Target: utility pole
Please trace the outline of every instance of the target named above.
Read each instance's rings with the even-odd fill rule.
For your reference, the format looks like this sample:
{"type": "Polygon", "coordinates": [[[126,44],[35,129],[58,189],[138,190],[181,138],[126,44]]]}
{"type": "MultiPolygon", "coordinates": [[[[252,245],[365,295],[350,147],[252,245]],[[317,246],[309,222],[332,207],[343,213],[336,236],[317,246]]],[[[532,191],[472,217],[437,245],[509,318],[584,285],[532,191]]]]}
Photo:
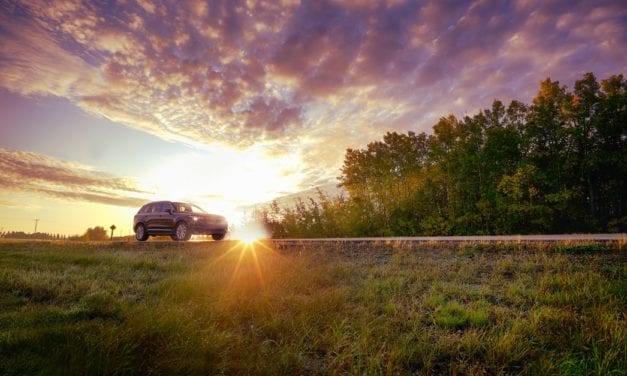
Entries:
{"type": "Polygon", "coordinates": [[[39,219],[35,219],[35,224],[34,233],[37,233],[37,227],[39,219]]]}

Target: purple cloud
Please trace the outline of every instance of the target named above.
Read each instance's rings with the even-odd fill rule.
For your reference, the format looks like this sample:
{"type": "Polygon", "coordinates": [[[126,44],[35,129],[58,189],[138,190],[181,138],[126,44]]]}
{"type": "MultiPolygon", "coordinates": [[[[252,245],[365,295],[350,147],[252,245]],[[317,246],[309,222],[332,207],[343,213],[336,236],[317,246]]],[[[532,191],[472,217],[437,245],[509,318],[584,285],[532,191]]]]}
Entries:
{"type": "Polygon", "coordinates": [[[254,1],[162,2],[142,1],[96,3],[67,1],[48,3],[29,1],[0,4],[0,86],[23,95],[49,95],[65,97],[87,111],[170,140],[204,144],[218,144],[244,148],[258,143],[273,151],[296,152],[312,170],[312,180],[334,177],[345,147],[357,147],[389,130],[429,130],[439,117],[452,113],[462,115],[489,106],[492,99],[530,101],[539,81],[549,76],[568,85],[589,70],[601,78],[624,71],[627,58],[627,7],[620,1],[364,1],[307,1],[258,2],[254,1]]]}
{"type": "Polygon", "coordinates": [[[148,193],[138,188],[137,182],[132,179],[113,176],[103,172],[92,170],[86,166],[49,157],[44,155],[22,151],[14,151],[0,148],[0,186],[2,191],[36,192],[55,197],[67,199],[109,204],[121,206],[136,207],[147,201],[139,196],[148,193]]]}

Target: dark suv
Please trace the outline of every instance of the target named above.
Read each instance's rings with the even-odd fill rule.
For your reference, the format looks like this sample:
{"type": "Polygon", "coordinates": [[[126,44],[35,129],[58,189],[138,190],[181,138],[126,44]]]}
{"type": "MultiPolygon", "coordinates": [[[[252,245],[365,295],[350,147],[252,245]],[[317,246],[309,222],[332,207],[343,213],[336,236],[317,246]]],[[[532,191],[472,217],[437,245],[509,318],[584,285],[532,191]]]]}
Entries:
{"type": "Polygon", "coordinates": [[[149,236],[162,235],[170,235],[173,240],[180,241],[185,241],[190,239],[191,235],[196,234],[202,234],[211,235],[214,240],[223,240],[228,230],[228,224],[225,217],[213,214],[209,214],[197,206],[192,204],[179,202],[160,201],[149,203],[143,206],[134,217],[133,227],[137,240],[142,241],[147,240],[149,236]]]}

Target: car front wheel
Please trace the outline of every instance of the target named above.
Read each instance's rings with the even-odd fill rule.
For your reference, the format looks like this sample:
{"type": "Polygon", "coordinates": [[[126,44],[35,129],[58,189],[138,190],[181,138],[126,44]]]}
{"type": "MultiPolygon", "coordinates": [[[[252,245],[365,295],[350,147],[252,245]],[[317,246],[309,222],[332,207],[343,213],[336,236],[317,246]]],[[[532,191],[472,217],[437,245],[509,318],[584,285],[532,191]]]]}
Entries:
{"type": "Polygon", "coordinates": [[[223,233],[221,234],[212,234],[212,236],[213,240],[217,241],[221,240],[225,238],[225,234],[223,233]]]}
{"type": "Polygon", "coordinates": [[[138,241],[145,241],[148,239],[149,235],[144,225],[142,224],[140,224],[135,228],[135,232],[136,238],[138,241]]]}
{"type": "Polygon", "coordinates": [[[184,222],[178,222],[176,226],[174,232],[174,239],[178,241],[185,241],[190,239],[191,235],[191,233],[186,223],[184,222]]]}

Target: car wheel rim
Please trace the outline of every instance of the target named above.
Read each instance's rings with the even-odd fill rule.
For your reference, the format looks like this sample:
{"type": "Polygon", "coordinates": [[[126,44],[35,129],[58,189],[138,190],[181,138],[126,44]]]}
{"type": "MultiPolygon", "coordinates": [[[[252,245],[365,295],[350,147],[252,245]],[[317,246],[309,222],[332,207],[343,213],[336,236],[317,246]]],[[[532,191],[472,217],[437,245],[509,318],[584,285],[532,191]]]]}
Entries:
{"type": "Polygon", "coordinates": [[[179,224],[179,226],[177,226],[176,235],[179,240],[184,239],[187,231],[186,226],[185,224],[179,224]]]}
{"type": "Polygon", "coordinates": [[[142,238],[144,234],[144,231],[143,226],[139,226],[137,229],[136,233],[137,237],[138,238],[142,238]]]}

